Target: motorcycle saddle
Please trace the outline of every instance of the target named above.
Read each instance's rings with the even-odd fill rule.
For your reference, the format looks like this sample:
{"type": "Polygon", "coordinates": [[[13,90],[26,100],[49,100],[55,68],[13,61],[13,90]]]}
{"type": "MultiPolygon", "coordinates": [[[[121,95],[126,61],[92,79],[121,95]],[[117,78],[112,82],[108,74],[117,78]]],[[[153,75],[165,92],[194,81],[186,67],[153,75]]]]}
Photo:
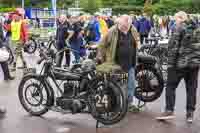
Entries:
{"type": "Polygon", "coordinates": [[[67,68],[63,69],[61,68],[58,68],[54,69],[54,74],[57,80],[80,80],[80,76],[81,78],[80,74],[72,72],[70,69],[65,69],[67,68]]]}
{"type": "Polygon", "coordinates": [[[138,63],[151,64],[155,64],[156,62],[156,58],[154,56],[148,55],[144,55],[140,54],[142,55],[138,55],[138,63]]]}

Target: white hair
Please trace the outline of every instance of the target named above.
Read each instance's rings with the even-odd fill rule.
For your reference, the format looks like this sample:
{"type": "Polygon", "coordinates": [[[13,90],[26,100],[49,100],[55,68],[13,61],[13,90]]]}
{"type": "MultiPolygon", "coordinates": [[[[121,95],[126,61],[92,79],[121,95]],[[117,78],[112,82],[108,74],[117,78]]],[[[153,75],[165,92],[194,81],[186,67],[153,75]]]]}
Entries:
{"type": "Polygon", "coordinates": [[[60,17],[65,18],[66,18],[66,15],[65,14],[61,14],[60,17]]]}
{"type": "Polygon", "coordinates": [[[187,13],[183,11],[179,11],[179,12],[175,14],[175,19],[177,17],[181,17],[183,21],[186,21],[188,18],[187,13]]]}
{"type": "Polygon", "coordinates": [[[128,24],[130,24],[131,26],[132,22],[132,17],[128,15],[125,14],[120,17],[121,18],[128,18],[128,24]]]}

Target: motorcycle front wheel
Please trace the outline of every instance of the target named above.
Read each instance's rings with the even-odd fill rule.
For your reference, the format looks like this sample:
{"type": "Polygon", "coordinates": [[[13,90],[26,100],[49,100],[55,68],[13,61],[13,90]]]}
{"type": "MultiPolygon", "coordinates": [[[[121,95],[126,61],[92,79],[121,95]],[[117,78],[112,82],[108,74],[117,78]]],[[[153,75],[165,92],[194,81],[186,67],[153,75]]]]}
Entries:
{"type": "Polygon", "coordinates": [[[18,96],[21,104],[24,109],[30,114],[34,116],[40,116],[48,112],[48,106],[50,102],[50,94],[45,85],[41,80],[39,77],[28,75],[29,76],[25,76],[20,83],[19,87],[18,88],[18,96]]]}

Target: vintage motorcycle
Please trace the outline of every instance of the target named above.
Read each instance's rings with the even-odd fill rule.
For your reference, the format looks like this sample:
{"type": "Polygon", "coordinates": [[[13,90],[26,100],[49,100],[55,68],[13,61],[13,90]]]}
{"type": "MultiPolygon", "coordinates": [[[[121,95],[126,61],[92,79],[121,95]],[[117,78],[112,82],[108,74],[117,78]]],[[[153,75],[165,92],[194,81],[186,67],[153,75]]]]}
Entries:
{"type": "Polygon", "coordinates": [[[78,113],[88,113],[92,115],[94,119],[96,119],[98,123],[101,123],[105,125],[110,125],[114,124],[118,122],[124,118],[127,112],[127,99],[123,90],[117,83],[118,78],[113,78],[112,74],[108,74],[96,73],[96,64],[91,60],[85,60],[80,64],[76,64],[71,68],[66,68],[64,69],[55,67],[54,62],[55,57],[56,53],[52,50],[48,50],[47,52],[40,52],[41,58],[38,62],[38,64],[44,62],[40,74],[32,73],[26,74],[22,79],[19,86],[18,90],[18,94],[20,102],[24,109],[29,113],[34,116],[40,116],[46,113],[50,110],[66,114],[67,113],[77,114],[78,113]]]}

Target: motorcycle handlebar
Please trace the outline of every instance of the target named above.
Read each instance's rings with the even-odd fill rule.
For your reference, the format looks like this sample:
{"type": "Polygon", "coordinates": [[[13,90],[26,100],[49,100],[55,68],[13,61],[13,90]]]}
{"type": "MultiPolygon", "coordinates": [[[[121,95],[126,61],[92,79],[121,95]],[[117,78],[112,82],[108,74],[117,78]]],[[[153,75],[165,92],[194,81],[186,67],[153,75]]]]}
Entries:
{"type": "Polygon", "coordinates": [[[42,58],[36,62],[38,63],[36,64],[40,65],[41,63],[42,62],[46,59],[42,58]]]}
{"type": "Polygon", "coordinates": [[[49,59],[48,55],[51,55],[52,57],[53,51],[49,50],[51,51],[48,51],[46,54],[44,51],[40,51],[40,56],[42,58],[37,61],[37,64],[41,64],[42,61],[47,60],[49,59]]]}

